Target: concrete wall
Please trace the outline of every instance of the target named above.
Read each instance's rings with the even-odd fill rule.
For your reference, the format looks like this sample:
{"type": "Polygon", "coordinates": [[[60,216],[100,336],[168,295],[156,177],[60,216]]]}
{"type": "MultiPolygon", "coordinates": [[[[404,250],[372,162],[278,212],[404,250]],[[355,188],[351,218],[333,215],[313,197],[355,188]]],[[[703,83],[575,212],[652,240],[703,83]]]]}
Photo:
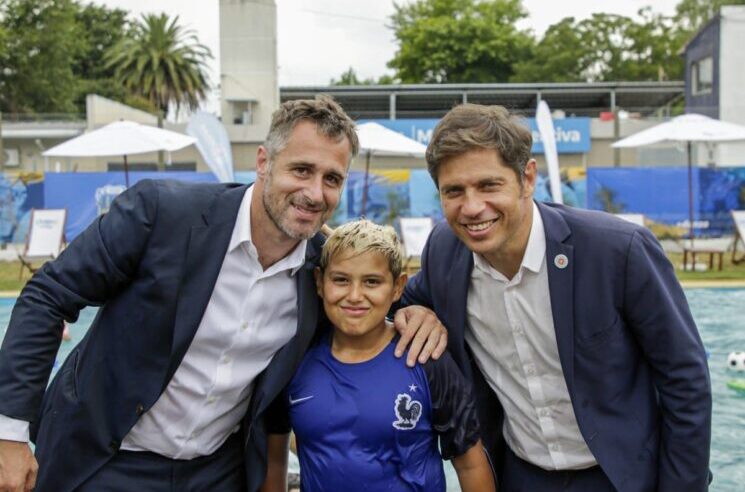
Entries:
{"type": "Polygon", "coordinates": [[[132,121],[138,123],[157,126],[157,116],[147,112],[134,108],[113,100],[94,94],[89,94],[86,98],[86,118],[89,131],[106,125],[113,122],[123,120],[132,121]]]}
{"type": "Polygon", "coordinates": [[[228,130],[231,142],[259,142],[263,140],[268,130],[272,114],[279,104],[277,57],[276,7],[274,0],[220,0],[220,15],[221,109],[222,119],[228,130]],[[242,118],[244,111],[251,112],[251,123],[235,121],[242,118]]]}

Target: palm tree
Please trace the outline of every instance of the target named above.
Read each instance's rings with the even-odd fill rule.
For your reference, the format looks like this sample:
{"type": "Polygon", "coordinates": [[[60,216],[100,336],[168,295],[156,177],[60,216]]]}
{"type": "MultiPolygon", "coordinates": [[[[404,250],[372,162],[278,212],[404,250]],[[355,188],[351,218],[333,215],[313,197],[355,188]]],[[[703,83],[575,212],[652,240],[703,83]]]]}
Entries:
{"type": "Polygon", "coordinates": [[[132,31],[106,53],[106,68],[114,68],[114,78],[133,94],[146,98],[165,115],[168,111],[169,106],[174,105],[177,111],[183,105],[196,110],[209,88],[206,76],[206,61],[212,57],[210,50],[200,43],[192,30],[186,30],[177,24],[178,16],[171,19],[165,14],[144,14],[139,22],[134,24],[132,31]]]}

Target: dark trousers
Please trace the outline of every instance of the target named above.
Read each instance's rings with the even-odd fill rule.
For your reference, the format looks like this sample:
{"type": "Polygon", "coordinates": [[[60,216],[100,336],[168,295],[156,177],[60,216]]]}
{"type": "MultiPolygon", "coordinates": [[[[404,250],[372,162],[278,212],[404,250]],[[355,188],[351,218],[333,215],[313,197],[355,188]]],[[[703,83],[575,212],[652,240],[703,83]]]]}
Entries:
{"type": "Polygon", "coordinates": [[[146,452],[120,451],[105,465],[79,487],[77,492],[207,492],[245,492],[246,486],[243,448],[239,432],[234,434],[216,451],[211,455],[188,460],[174,460],[154,453],[146,452]]]}
{"type": "Polygon", "coordinates": [[[601,468],[597,466],[583,470],[549,471],[531,464],[517,457],[510,449],[506,449],[499,492],[550,492],[555,491],[578,492],[612,492],[616,490],[601,468]]]}

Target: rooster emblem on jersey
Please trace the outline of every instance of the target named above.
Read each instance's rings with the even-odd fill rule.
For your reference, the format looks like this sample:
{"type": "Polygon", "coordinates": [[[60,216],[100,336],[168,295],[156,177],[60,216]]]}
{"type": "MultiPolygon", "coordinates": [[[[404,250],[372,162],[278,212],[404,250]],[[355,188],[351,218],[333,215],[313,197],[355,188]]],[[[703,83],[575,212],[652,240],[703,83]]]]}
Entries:
{"type": "Polygon", "coordinates": [[[404,393],[402,394],[398,394],[395,402],[394,409],[397,420],[392,423],[393,427],[400,430],[409,430],[415,427],[422,414],[422,405],[419,401],[413,400],[410,395],[404,393]]]}

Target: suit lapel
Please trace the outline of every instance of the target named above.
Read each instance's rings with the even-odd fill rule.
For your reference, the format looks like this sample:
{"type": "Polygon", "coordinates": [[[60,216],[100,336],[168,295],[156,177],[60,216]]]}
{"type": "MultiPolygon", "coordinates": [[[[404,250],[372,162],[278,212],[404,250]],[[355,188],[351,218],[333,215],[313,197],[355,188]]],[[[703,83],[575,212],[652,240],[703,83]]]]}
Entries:
{"type": "Polygon", "coordinates": [[[168,372],[164,384],[164,389],[180,364],[196,332],[210,298],[227,250],[240,206],[246,190],[246,185],[225,190],[216,198],[202,216],[202,222],[192,227],[190,234],[177,303],[174,325],[174,330],[168,372]]]}
{"type": "Polygon", "coordinates": [[[546,239],[546,264],[548,273],[551,307],[560,360],[569,392],[573,392],[574,330],[574,302],[573,273],[574,265],[573,246],[567,241],[571,235],[571,231],[562,216],[556,211],[545,205],[538,203],[538,207],[544,224],[546,239]]]}

